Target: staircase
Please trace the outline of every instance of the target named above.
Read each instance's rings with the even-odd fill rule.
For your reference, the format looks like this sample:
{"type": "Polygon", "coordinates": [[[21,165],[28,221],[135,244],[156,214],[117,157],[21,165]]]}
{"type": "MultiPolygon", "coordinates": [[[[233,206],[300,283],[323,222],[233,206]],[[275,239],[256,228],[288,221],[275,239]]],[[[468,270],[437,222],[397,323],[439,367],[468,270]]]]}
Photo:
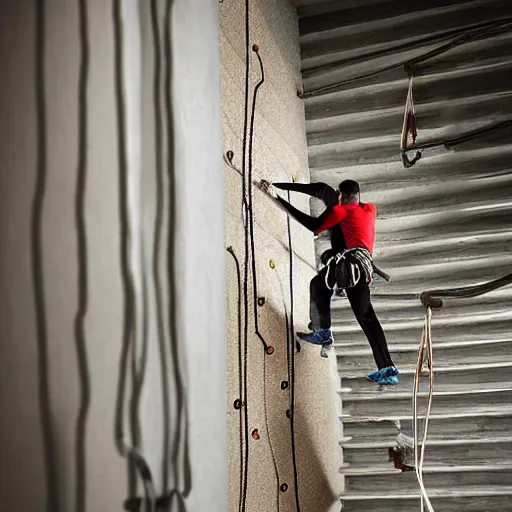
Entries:
{"type": "MultiPolygon", "coordinates": [[[[403,168],[399,148],[408,79],[400,62],[437,47],[462,29],[487,21],[512,17],[512,3],[502,0],[470,1],[438,0],[411,2],[391,0],[295,0],[299,11],[309,158],[312,181],[323,181],[335,186],[346,177],[361,182],[363,200],[376,203],[379,209],[375,261],[392,276],[392,283],[373,282],[373,303],[386,333],[393,358],[401,373],[401,383],[394,387],[378,387],[364,377],[375,368],[370,349],[345,299],[333,301],[335,342],[340,378],[344,438],[340,442],[344,457],[345,492],[341,497],[344,512],[411,512],[420,510],[419,489],[414,471],[402,471],[389,454],[400,440],[412,438],[412,386],[424,311],[416,295],[427,289],[470,285],[492,280],[512,270],[512,128],[506,126],[447,150],[443,146],[425,151],[422,158],[413,168],[403,168]],[[372,74],[386,65],[388,71],[372,74]]],[[[474,299],[446,300],[443,309],[434,312],[433,327],[435,390],[424,468],[424,482],[436,512],[512,512],[512,291],[510,287],[474,299]]],[[[459,136],[468,131],[512,118],[512,31],[495,34],[454,49],[428,62],[414,80],[414,96],[419,127],[418,143],[459,136]]],[[[427,377],[423,377],[420,417],[425,417],[427,377]]],[[[318,254],[328,247],[329,240],[321,237],[317,242],[318,254]]],[[[313,201],[311,210],[318,213],[322,208],[313,201]]]]}

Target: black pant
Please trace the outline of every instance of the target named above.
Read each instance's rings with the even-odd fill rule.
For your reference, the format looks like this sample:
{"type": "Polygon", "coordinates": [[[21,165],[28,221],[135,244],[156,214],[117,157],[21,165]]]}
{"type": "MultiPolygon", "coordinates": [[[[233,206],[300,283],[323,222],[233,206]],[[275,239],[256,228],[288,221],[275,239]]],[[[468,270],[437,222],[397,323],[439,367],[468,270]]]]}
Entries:
{"type": "MultiPolygon", "coordinates": [[[[345,290],[348,299],[355,316],[365,335],[371,347],[376,364],[379,369],[394,365],[389,352],[385,335],[371,303],[369,284],[361,279],[356,286],[345,290]]],[[[324,267],[310,282],[310,318],[314,328],[327,329],[331,327],[331,310],[330,305],[333,292],[326,284],[325,279],[328,267],[324,267]]],[[[334,268],[330,273],[329,286],[334,285],[334,268]]]]}

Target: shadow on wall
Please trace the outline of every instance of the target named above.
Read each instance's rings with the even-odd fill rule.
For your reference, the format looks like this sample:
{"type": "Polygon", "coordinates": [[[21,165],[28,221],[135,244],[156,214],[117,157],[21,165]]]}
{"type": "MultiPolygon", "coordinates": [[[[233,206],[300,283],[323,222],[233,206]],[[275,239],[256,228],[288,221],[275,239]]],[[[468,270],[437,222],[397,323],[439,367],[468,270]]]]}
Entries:
{"type": "MultiPolygon", "coordinates": [[[[334,505],[339,504],[340,488],[338,493],[332,488],[339,476],[337,467],[326,468],[326,464],[320,455],[318,445],[314,439],[325,435],[324,430],[330,428],[318,418],[317,422],[307,414],[304,407],[297,407],[295,413],[295,421],[298,434],[297,447],[297,463],[299,470],[299,482],[301,511],[331,512],[334,505]],[[314,493],[312,488],[314,484],[314,493]]],[[[334,510],[340,510],[340,506],[334,510]]]]}
{"type": "MultiPolygon", "coordinates": [[[[268,510],[273,496],[277,503],[271,510],[291,511],[297,510],[295,493],[291,425],[288,415],[292,385],[290,376],[291,366],[291,352],[287,350],[286,318],[284,304],[276,305],[266,301],[264,306],[258,308],[260,330],[267,344],[275,349],[272,355],[265,355],[260,341],[254,334],[254,325],[252,320],[249,325],[248,356],[248,415],[249,459],[247,481],[247,511],[268,510]],[[255,441],[250,435],[257,427],[260,440],[255,441]],[[280,488],[284,483],[286,487],[284,493],[280,488]]],[[[299,353],[295,352],[295,448],[299,490],[300,511],[329,512],[338,501],[340,489],[335,490],[339,478],[336,449],[338,441],[334,424],[333,384],[330,380],[329,359],[321,358],[319,346],[303,346],[299,353]]],[[[239,396],[237,387],[230,401],[231,419],[231,436],[236,437],[239,423],[239,412],[233,409],[233,397],[239,396]]],[[[276,288],[272,296],[282,300],[279,280],[275,280],[276,288]]],[[[239,471],[239,451],[234,457],[238,463],[232,463],[232,471],[239,471]]],[[[236,347],[235,330],[231,330],[232,347],[236,347]]],[[[231,511],[235,509],[235,500],[239,498],[237,490],[237,496],[232,495],[231,511]]],[[[231,481],[238,483],[240,474],[232,474],[231,481]]],[[[295,351],[295,337],[291,341],[291,348],[295,351]]],[[[232,308],[230,317],[232,321],[236,317],[232,308]]]]}

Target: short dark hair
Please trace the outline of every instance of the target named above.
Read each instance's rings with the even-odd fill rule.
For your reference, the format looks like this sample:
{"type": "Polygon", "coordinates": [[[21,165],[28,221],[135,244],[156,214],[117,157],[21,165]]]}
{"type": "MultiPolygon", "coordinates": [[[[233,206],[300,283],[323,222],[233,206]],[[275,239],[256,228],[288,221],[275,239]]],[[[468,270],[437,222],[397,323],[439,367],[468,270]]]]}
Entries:
{"type": "Polygon", "coordinates": [[[345,180],[340,183],[339,187],[338,187],[341,194],[345,197],[353,197],[357,195],[360,191],[360,187],[358,183],[356,181],[352,180],[345,180]]]}

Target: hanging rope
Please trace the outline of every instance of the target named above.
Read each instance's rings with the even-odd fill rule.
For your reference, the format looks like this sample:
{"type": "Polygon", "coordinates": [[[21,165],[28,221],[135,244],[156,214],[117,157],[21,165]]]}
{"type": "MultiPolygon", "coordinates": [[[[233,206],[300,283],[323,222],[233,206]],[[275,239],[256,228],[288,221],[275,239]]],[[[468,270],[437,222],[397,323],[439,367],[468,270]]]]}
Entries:
{"type": "Polygon", "coordinates": [[[434,384],[434,375],[433,352],[431,327],[432,321],[432,308],[441,308],[443,304],[442,298],[471,298],[480,296],[503,287],[512,284],[512,272],[502,277],[492,281],[478,285],[458,288],[425,291],[420,294],[420,299],[426,310],[424,327],[418,351],[418,355],[413,387],[413,407],[414,451],[416,474],[421,492],[421,512],[426,505],[429,512],[434,512],[423,482],[423,468],[433,396],[434,384]],[[420,451],[419,446],[418,396],[420,377],[424,364],[426,358],[429,380],[428,402],[420,451]]]}
{"type": "Polygon", "coordinates": [[[255,112],[258,92],[265,79],[263,63],[259,51],[258,45],[253,45],[252,49],[257,57],[260,67],[261,78],[255,86],[253,92],[252,104],[250,118],[249,139],[248,162],[248,174],[247,178],[248,190],[248,206],[247,204],[249,223],[249,233],[252,269],[253,297],[253,309],[255,333],[262,343],[265,352],[268,352],[268,346],[259,329],[259,320],[257,308],[257,302],[258,294],[255,249],[254,223],[253,204],[253,181],[252,177],[253,171],[253,152],[254,134],[255,112]]]}
{"type": "Polygon", "coordinates": [[[421,152],[417,151],[415,155],[411,161],[407,155],[407,151],[415,144],[417,136],[417,124],[413,96],[413,75],[409,74],[408,89],[405,106],[401,140],[401,147],[400,145],[402,159],[404,167],[408,168],[413,166],[422,156],[421,152]]]}
{"type": "MultiPolygon", "coordinates": [[[[289,252],[289,279],[290,301],[290,322],[288,334],[289,371],[290,395],[290,428],[293,472],[294,480],[294,488],[296,507],[296,512],[300,512],[300,507],[299,486],[296,456],[295,423],[295,353],[294,340],[295,336],[294,317],[294,298],[293,275],[293,252],[290,217],[287,214],[287,228],[289,252]]],[[[290,204],[290,191],[288,191],[288,201],[290,204]]],[[[300,344],[297,348],[300,350],[300,344]]]]}
{"type": "Polygon", "coordinates": [[[429,512],[434,512],[423,482],[423,464],[428,431],[428,426],[432,403],[434,379],[432,346],[431,335],[431,323],[432,313],[430,308],[427,309],[424,328],[418,352],[418,356],[416,369],[414,377],[413,392],[413,425],[414,447],[415,469],[418,482],[420,486],[421,494],[421,511],[423,512],[426,503],[429,512]],[[418,396],[420,377],[424,363],[425,355],[427,355],[429,382],[429,389],[428,402],[421,445],[421,455],[419,449],[418,396]]]}
{"type": "Polygon", "coordinates": [[[234,406],[239,412],[239,431],[240,435],[239,454],[240,463],[239,476],[239,511],[246,509],[242,507],[244,490],[246,483],[244,478],[246,463],[246,451],[248,451],[248,440],[249,436],[248,429],[247,406],[247,391],[246,380],[244,386],[244,381],[243,377],[247,372],[247,357],[243,356],[242,325],[242,321],[241,316],[242,312],[241,295],[242,289],[240,263],[232,247],[228,247],[227,250],[233,258],[235,264],[237,279],[237,336],[238,340],[237,344],[238,352],[238,397],[235,401],[234,406]]]}

